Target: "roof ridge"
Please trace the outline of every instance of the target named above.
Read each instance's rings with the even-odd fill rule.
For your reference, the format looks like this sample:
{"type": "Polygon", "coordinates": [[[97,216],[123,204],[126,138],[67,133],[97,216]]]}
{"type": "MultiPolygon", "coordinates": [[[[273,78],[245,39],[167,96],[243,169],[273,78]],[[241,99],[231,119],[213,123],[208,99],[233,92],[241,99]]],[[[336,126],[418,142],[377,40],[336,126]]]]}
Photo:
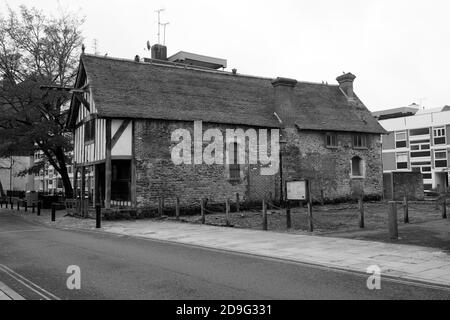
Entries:
{"type": "MultiPolygon", "coordinates": [[[[85,52],[84,56],[96,58],[104,60],[111,60],[131,63],[156,66],[189,70],[222,75],[227,76],[248,78],[271,81],[276,78],[260,76],[244,74],[234,74],[228,71],[212,70],[204,68],[193,67],[185,64],[167,61],[157,62],[159,61],[151,58],[151,62],[147,62],[137,61],[130,59],[97,55],[93,54],[86,54],[85,52]]],[[[304,84],[325,86],[330,87],[337,87],[340,85],[307,81],[297,80],[299,84],[304,84]]]]}

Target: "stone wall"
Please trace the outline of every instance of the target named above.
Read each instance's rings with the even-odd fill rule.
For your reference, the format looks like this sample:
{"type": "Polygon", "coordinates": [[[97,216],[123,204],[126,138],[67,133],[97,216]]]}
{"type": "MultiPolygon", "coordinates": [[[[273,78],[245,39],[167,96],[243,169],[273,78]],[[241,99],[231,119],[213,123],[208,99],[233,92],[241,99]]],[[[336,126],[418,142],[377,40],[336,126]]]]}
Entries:
{"type": "Polygon", "coordinates": [[[309,131],[301,131],[295,128],[286,129],[285,135],[288,142],[285,148],[284,163],[284,178],[288,180],[305,179],[310,179],[313,199],[320,200],[322,191],[326,200],[342,200],[359,197],[362,192],[367,196],[381,198],[383,191],[383,178],[380,136],[376,135],[368,135],[368,144],[366,149],[357,149],[352,146],[352,133],[337,133],[338,139],[338,146],[334,148],[326,148],[325,132],[309,131]],[[364,168],[364,179],[351,178],[351,161],[356,155],[363,160],[364,168]]]}

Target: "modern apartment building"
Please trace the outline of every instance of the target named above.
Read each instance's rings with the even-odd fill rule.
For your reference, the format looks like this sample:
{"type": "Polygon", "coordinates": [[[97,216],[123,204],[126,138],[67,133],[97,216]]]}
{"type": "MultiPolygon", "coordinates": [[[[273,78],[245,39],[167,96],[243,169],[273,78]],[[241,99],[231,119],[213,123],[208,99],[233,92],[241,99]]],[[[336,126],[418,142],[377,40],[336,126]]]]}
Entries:
{"type": "MultiPolygon", "coordinates": [[[[55,170],[53,166],[48,163],[45,163],[45,169],[40,170],[40,172],[35,174],[34,179],[34,190],[40,192],[44,193],[53,194],[63,193],[64,189],[61,177],[59,173],[55,170]]],[[[34,153],[34,159],[35,163],[41,161],[43,156],[42,152],[38,151],[34,153]]],[[[70,180],[73,181],[73,166],[69,164],[67,168],[70,180]]]]}
{"type": "Polygon", "coordinates": [[[414,104],[408,107],[392,109],[373,113],[388,133],[382,136],[383,162],[383,169],[384,173],[405,171],[408,172],[421,172],[423,176],[424,190],[431,190],[442,191],[449,187],[449,164],[450,142],[450,106],[436,109],[423,110],[417,105],[414,104]]]}

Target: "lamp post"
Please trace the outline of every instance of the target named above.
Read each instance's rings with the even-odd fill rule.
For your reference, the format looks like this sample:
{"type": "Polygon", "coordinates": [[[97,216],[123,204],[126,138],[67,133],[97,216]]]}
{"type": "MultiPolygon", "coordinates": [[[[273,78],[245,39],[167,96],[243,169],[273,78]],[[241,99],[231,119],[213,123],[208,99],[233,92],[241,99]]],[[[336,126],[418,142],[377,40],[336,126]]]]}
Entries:
{"type": "Polygon", "coordinates": [[[285,150],[285,146],[287,145],[287,141],[284,137],[282,133],[280,136],[280,152],[279,156],[280,168],[280,201],[281,207],[284,207],[285,198],[284,193],[284,187],[283,168],[283,154],[285,150]]]}

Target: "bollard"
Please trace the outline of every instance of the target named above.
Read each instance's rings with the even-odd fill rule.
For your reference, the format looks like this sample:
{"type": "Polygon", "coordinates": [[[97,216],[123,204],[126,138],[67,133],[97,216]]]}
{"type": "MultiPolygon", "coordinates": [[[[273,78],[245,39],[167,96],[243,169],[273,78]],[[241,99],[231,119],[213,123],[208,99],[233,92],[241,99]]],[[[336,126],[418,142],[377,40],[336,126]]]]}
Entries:
{"type": "Polygon", "coordinates": [[[51,206],[51,221],[54,222],[56,221],[56,206],[57,205],[53,204],[51,206]]]}
{"type": "Polygon", "coordinates": [[[236,212],[239,213],[240,211],[240,194],[238,193],[236,193],[236,212]]]}
{"type": "Polygon", "coordinates": [[[3,202],[0,202],[0,208],[3,208],[3,202]]]}
{"type": "Polygon", "coordinates": [[[163,214],[163,200],[161,196],[159,199],[159,202],[158,213],[161,218],[163,214]]]}
{"type": "Polygon", "coordinates": [[[102,221],[101,212],[101,207],[100,205],[96,205],[96,229],[100,229],[101,227],[101,219],[102,221]]]}
{"type": "Polygon", "coordinates": [[[32,204],[32,213],[35,213],[35,208],[36,206],[34,202],[32,204]]]}
{"type": "Polygon", "coordinates": [[[263,230],[266,231],[268,230],[268,224],[267,207],[266,201],[264,198],[262,206],[263,222],[263,230]]]}
{"type": "Polygon", "coordinates": [[[11,200],[10,205],[11,210],[13,210],[13,202],[11,200]]]}
{"type": "Polygon", "coordinates": [[[442,204],[442,217],[443,219],[447,219],[447,208],[448,202],[447,204],[447,199],[444,199],[443,203],[442,204]]]}
{"type": "Polygon", "coordinates": [[[410,223],[409,216],[409,205],[407,195],[406,197],[405,195],[403,204],[404,210],[404,222],[405,224],[409,224],[410,223]]]}
{"type": "Polygon", "coordinates": [[[24,207],[26,213],[28,210],[28,205],[26,201],[24,203],[24,207]]]}
{"type": "Polygon", "coordinates": [[[292,227],[291,212],[290,203],[291,202],[287,201],[286,206],[286,217],[287,229],[291,229],[292,227]]]}
{"type": "Polygon", "coordinates": [[[358,200],[360,215],[360,228],[363,229],[365,228],[365,216],[364,207],[364,203],[362,199],[362,198],[358,200]]]}
{"type": "Polygon", "coordinates": [[[395,201],[391,201],[390,203],[389,201],[389,231],[390,239],[393,240],[398,240],[398,230],[397,211],[397,204],[395,201]]]}
{"type": "Polygon", "coordinates": [[[226,201],[225,207],[226,205],[226,226],[229,227],[231,226],[230,211],[230,202],[228,198],[226,201]]]}
{"type": "Polygon", "coordinates": [[[205,202],[203,198],[201,201],[201,222],[203,225],[206,224],[205,209],[205,202]]]}
{"type": "Polygon", "coordinates": [[[180,218],[180,200],[178,196],[176,199],[176,220],[179,220],[180,218]]]}
{"type": "Polygon", "coordinates": [[[41,209],[42,205],[40,201],[38,201],[37,208],[37,216],[40,216],[41,214],[41,209]]]}
{"type": "Polygon", "coordinates": [[[17,211],[20,211],[20,202],[18,199],[17,206],[17,211]]]}

